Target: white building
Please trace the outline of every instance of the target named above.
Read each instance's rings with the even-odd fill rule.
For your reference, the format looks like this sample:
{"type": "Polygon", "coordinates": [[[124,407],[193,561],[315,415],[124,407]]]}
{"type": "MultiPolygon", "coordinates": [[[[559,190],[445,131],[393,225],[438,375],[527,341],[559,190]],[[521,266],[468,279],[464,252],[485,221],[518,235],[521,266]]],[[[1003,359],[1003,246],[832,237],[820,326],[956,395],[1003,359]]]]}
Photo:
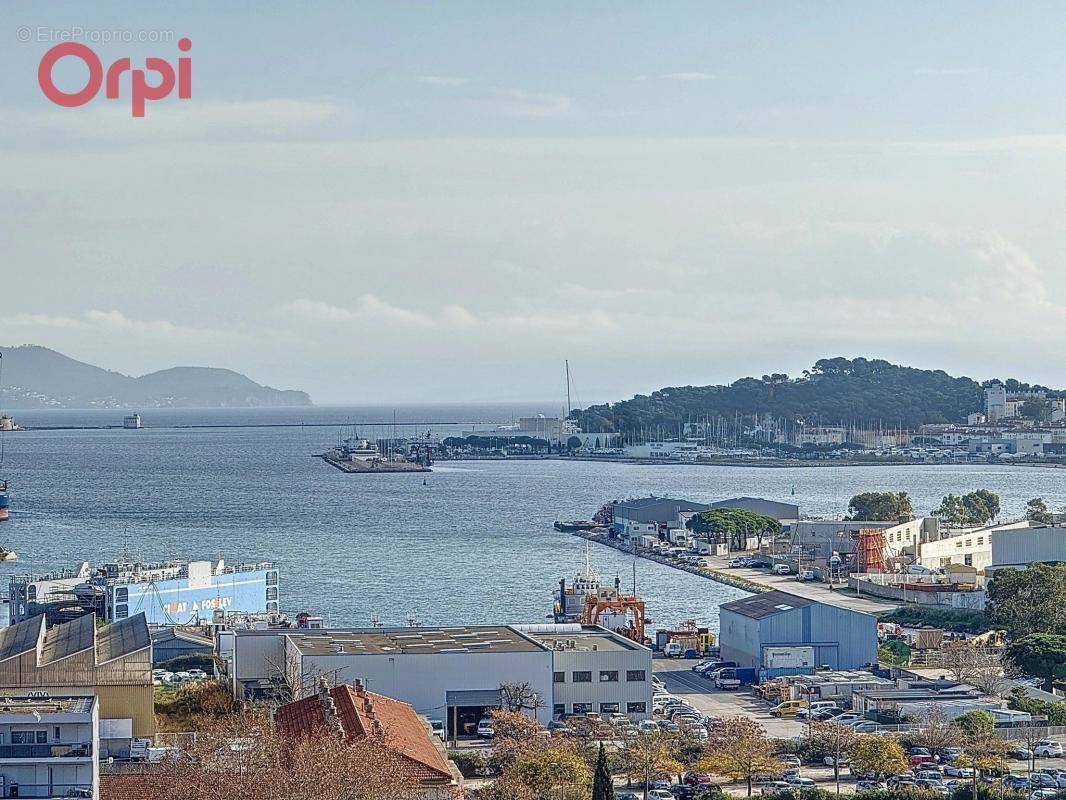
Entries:
{"type": "Polygon", "coordinates": [[[38,692],[32,697],[0,697],[0,797],[76,797],[99,798],[99,718],[98,703],[96,697],[51,697],[45,692],[38,692]]]}
{"type": "Polygon", "coordinates": [[[923,542],[920,547],[918,563],[934,569],[947,567],[952,564],[970,566],[980,571],[988,568],[992,563],[993,535],[998,532],[1029,528],[1029,521],[1021,520],[1015,522],[957,530],[944,530],[944,538],[923,542]]]}
{"type": "Polygon", "coordinates": [[[618,704],[621,711],[643,719],[649,710],[628,712],[629,704],[650,703],[651,652],[622,636],[592,625],[538,625],[304,630],[300,629],[239,630],[219,632],[219,652],[227,661],[234,694],[263,695],[285,684],[299,697],[314,691],[321,677],[340,684],[360,681],[370,690],[409,703],[420,715],[444,721],[449,735],[472,735],[480,718],[503,703],[502,685],[526,685],[536,700],[536,719],[547,725],[561,704],[572,714],[575,703],[580,707],[618,704]],[[594,680],[572,679],[555,684],[555,672],[594,674],[594,680]],[[614,672],[620,676],[616,686],[602,674],[614,672]],[[574,646],[554,647],[557,641],[574,641],[574,646]],[[645,681],[638,681],[635,673],[643,669],[645,681]],[[555,700],[556,687],[563,699],[555,700]]]}
{"type": "Polygon", "coordinates": [[[1066,526],[1031,526],[998,531],[992,540],[991,562],[988,571],[1004,568],[1024,569],[1034,563],[1066,563],[1066,526]]]}
{"type": "Polygon", "coordinates": [[[603,714],[624,713],[634,720],[651,718],[652,656],[650,649],[619,635],[597,627],[574,625],[529,625],[515,627],[551,649],[553,657],[553,688],[552,715],[557,718],[594,712],[603,714]]]}
{"type": "Polygon", "coordinates": [[[801,447],[806,444],[815,445],[836,445],[843,444],[847,438],[847,430],[843,427],[807,427],[799,430],[794,434],[794,444],[801,447]]]}
{"type": "Polygon", "coordinates": [[[995,384],[985,389],[985,413],[986,419],[990,422],[994,422],[1008,418],[1007,405],[1007,392],[1005,387],[1001,384],[995,384]]]}

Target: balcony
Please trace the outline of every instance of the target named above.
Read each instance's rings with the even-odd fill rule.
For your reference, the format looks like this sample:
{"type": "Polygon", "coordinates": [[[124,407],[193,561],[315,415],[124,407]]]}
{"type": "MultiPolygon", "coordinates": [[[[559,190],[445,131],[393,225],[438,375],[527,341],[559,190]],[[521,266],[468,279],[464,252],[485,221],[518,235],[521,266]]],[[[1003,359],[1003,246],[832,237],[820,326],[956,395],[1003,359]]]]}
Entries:
{"type": "Polygon", "coordinates": [[[6,744],[0,745],[0,762],[6,759],[35,759],[58,758],[90,758],[93,754],[92,743],[54,743],[52,744],[6,744]]]}
{"type": "Polygon", "coordinates": [[[51,800],[68,800],[72,798],[94,798],[92,783],[76,784],[15,784],[5,785],[0,793],[0,797],[7,798],[47,798],[51,800]]]}

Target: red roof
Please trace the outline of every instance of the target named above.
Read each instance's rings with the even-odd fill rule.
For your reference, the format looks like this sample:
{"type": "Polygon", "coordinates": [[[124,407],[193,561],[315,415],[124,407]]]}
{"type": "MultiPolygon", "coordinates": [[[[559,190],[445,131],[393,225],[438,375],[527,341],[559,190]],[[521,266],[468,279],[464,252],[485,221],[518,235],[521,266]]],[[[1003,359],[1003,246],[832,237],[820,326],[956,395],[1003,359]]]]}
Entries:
{"type": "Polygon", "coordinates": [[[159,776],[133,773],[121,774],[101,773],[100,778],[100,800],[158,800],[168,786],[162,782],[159,776]]]}
{"type": "MultiPolygon", "coordinates": [[[[410,762],[418,779],[423,782],[452,781],[453,775],[448,760],[434,742],[431,734],[410,705],[398,700],[348,685],[340,685],[328,691],[336,710],[336,719],[340,724],[347,739],[360,738],[374,734],[383,736],[384,745],[410,762]]],[[[285,705],[278,709],[275,719],[277,730],[281,735],[292,738],[328,729],[324,694],[320,693],[285,705]]]]}

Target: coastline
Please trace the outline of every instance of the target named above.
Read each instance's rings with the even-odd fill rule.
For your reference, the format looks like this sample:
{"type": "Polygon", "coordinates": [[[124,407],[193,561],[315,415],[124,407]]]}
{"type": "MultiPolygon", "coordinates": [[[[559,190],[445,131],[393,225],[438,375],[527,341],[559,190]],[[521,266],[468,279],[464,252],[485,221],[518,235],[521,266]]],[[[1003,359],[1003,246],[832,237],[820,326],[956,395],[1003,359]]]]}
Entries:
{"type": "MultiPolygon", "coordinates": [[[[681,571],[687,572],[753,594],[771,591],[773,587],[737,576],[722,572],[710,567],[704,566],[700,567],[684,564],[678,564],[674,560],[648,552],[636,551],[635,555],[681,571]]],[[[602,544],[629,555],[634,555],[633,548],[602,534],[594,534],[587,531],[573,531],[569,533],[590,542],[602,544]]]]}

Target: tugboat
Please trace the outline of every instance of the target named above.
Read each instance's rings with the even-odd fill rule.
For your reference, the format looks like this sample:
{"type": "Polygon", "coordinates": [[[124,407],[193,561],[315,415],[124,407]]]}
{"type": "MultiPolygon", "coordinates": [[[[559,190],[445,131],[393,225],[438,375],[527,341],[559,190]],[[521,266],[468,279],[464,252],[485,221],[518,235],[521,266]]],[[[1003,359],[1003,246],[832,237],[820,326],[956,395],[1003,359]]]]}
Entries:
{"type": "Polygon", "coordinates": [[[649,642],[645,634],[645,626],[650,620],[646,616],[646,602],[635,594],[626,594],[622,592],[619,578],[615,578],[612,586],[601,585],[600,576],[591,568],[588,546],[586,542],[585,557],[585,572],[575,577],[570,587],[564,578],[560,580],[558,589],[553,593],[555,601],[552,617],[556,623],[579,623],[585,625],[598,625],[621,634],[638,643],[645,644],[649,642]]]}

